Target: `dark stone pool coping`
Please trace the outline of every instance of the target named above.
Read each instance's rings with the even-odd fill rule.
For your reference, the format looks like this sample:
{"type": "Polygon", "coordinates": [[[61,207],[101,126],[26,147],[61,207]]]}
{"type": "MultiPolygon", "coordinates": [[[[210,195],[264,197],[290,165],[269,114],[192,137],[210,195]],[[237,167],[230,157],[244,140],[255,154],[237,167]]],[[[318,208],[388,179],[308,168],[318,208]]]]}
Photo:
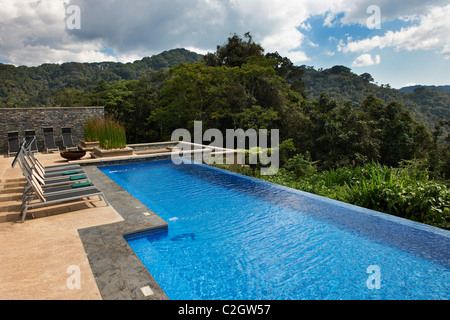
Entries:
{"type": "Polygon", "coordinates": [[[84,168],[92,183],[103,192],[111,206],[123,217],[125,221],[78,230],[78,232],[99,290],[104,300],[169,300],[166,295],[127,243],[124,236],[141,232],[152,233],[167,232],[168,224],[161,218],[108,177],[95,166],[85,166],[84,168]],[[149,286],[153,294],[145,296],[141,289],[149,286]],[[151,215],[143,215],[144,211],[151,215]]]}

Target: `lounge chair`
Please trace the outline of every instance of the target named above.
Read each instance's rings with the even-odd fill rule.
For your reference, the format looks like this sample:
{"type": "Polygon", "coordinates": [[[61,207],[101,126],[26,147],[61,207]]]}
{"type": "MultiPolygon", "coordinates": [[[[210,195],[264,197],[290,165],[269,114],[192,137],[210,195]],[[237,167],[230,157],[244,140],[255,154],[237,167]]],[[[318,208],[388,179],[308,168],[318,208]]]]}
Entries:
{"type": "MultiPolygon", "coordinates": [[[[39,181],[43,189],[47,188],[76,183],[79,182],[91,182],[86,174],[79,174],[81,175],[66,176],[62,176],[58,178],[54,178],[48,179],[42,178],[39,174],[39,181]]],[[[25,163],[21,164],[23,175],[26,177],[30,177],[32,173],[33,169],[32,169],[25,163]]],[[[25,192],[31,185],[31,179],[27,179],[27,183],[25,187],[25,192]]]]}
{"type": "Polygon", "coordinates": [[[35,137],[31,140],[26,141],[25,138],[21,145],[20,152],[16,154],[14,161],[12,163],[12,167],[13,169],[18,161],[19,156],[25,156],[29,163],[30,168],[33,167],[39,167],[42,171],[47,172],[51,172],[78,169],[82,167],[78,164],[68,164],[48,166],[44,167],[38,159],[34,155],[30,150],[30,146],[31,146],[35,137]]]}
{"type": "Polygon", "coordinates": [[[35,131],[33,130],[25,130],[25,140],[30,142],[29,146],[29,150],[32,152],[38,152],[37,142],[36,137],[35,131]]]}
{"type": "Polygon", "coordinates": [[[56,186],[54,185],[73,183],[73,181],[84,180],[88,180],[87,176],[85,172],[81,167],[77,169],[71,170],[71,169],[63,171],[55,171],[48,173],[42,170],[39,166],[29,162],[26,157],[24,153],[19,154],[19,160],[18,162],[22,170],[22,172],[26,177],[30,175],[33,169],[37,172],[39,176],[42,181],[42,185],[49,186],[56,186]]]}
{"type": "Polygon", "coordinates": [[[12,168],[18,162],[28,182],[23,195],[20,216],[22,217],[21,222],[23,223],[26,217],[28,208],[50,204],[74,200],[79,200],[84,198],[98,195],[109,207],[109,203],[103,193],[93,186],[93,185],[89,180],[85,181],[77,179],[71,179],[74,177],[67,177],[64,179],[70,179],[70,185],[60,185],[54,184],[45,189],[43,189],[41,184],[45,184],[45,182],[34,169],[29,168],[29,164],[25,158],[25,154],[31,142],[24,139],[20,146],[12,164],[12,168]],[[29,203],[36,198],[40,200],[40,202],[34,203],[29,203]]]}
{"type": "Polygon", "coordinates": [[[71,176],[67,176],[59,178],[49,179],[45,179],[40,176],[34,168],[30,167],[30,164],[26,160],[23,151],[18,153],[18,157],[14,161],[18,162],[22,170],[22,172],[27,181],[24,187],[23,198],[23,204],[29,196],[33,191],[31,186],[32,182],[31,178],[34,173],[36,179],[40,184],[46,194],[50,194],[71,191],[71,189],[93,186],[87,175],[71,176]]]}
{"type": "MultiPolygon", "coordinates": [[[[56,171],[48,173],[40,171],[40,175],[41,175],[43,179],[50,180],[59,178],[67,176],[72,176],[85,174],[85,172],[81,167],[80,169],[68,170],[56,171]]],[[[38,170],[40,169],[35,168],[38,170]]]]}
{"type": "Polygon", "coordinates": [[[11,131],[7,133],[8,141],[8,156],[10,156],[14,154],[17,154],[20,150],[19,134],[18,131],[11,131]]]}
{"type": "MultiPolygon", "coordinates": [[[[62,174],[58,177],[45,178],[45,176],[39,175],[39,181],[41,184],[42,188],[47,188],[77,183],[78,182],[91,182],[84,172],[76,175],[62,175],[62,174]]],[[[31,176],[34,169],[37,173],[41,172],[42,173],[41,169],[37,169],[39,162],[34,163],[27,160],[26,151],[26,146],[25,142],[22,146],[21,151],[17,155],[15,159],[12,164],[13,168],[18,162],[23,174],[27,178],[27,183],[25,186],[24,195],[28,193],[31,186],[31,176]]],[[[35,156],[31,153],[30,153],[31,157],[35,156]]]]}
{"type": "Polygon", "coordinates": [[[46,188],[42,188],[44,183],[45,183],[33,168],[30,173],[27,171],[24,175],[26,176],[28,183],[24,190],[22,198],[22,204],[24,204],[27,200],[33,193],[33,188],[31,187],[32,181],[32,175],[41,186],[42,189],[45,196],[63,193],[70,192],[87,188],[92,188],[95,186],[89,181],[81,181],[73,180],[66,184],[61,184],[53,186],[47,186],[46,188]]]}
{"type": "Polygon", "coordinates": [[[44,196],[47,195],[63,193],[70,192],[75,190],[79,190],[87,188],[91,188],[96,187],[91,183],[93,182],[76,182],[76,183],[46,188],[43,188],[44,194],[44,196]]]}
{"type": "Polygon", "coordinates": [[[59,147],[56,146],[54,138],[53,127],[46,127],[48,128],[43,128],[43,130],[44,142],[47,153],[50,151],[59,151],[59,147]]]}
{"type": "Polygon", "coordinates": [[[81,174],[85,172],[79,164],[72,165],[72,164],[52,166],[50,167],[44,167],[29,149],[30,142],[25,143],[22,157],[24,158],[23,161],[28,161],[29,167],[34,169],[41,175],[43,179],[48,179],[61,176],[70,175],[81,174]]]}
{"type": "Polygon", "coordinates": [[[29,145],[26,144],[24,150],[25,155],[28,159],[30,163],[37,167],[40,167],[43,171],[47,172],[51,172],[65,170],[71,170],[80,168],[82,167],[78,164],[67,164],[59,165],[45,166],[45,168],[29,149],[29,145]]]}
{"type": "Polygon", "coordinates": [[[13,167],[11,168],[14,168],[16,164],[17,163],[19,162],[19,158],[23,153],[24,147],[26,144],[26,142],[24,138],[22,142],[23,143],[21,143],[19,148],[19,152],[17,152],[14,158],[11,166],[13,167]]]}
{"type": "Polygon", "coordinates": [[[64,176],[69,176],[83,174],[85,173],[84,169],[80,166],[81,167],[65,167],[55,168],[51,170],[47,170],[41,165],[37,162],[33,164],[33,161],[29,158],[23,160],[29,161],[30,168],[34,169],[41,175],[43,179],[49,179],[58,178],[64,176]]]}
{"type": "Polygon", "coordinates": [[[77,189],[63,193],[59,193],[47,195],[44,194],[44,192],[39,183],[36,179],[36,177],[33,173],[31,176],[31,186],[34,192],[33,196],[29,196],[24,202],[22,206],[20,214],[22,223],[25,221],[26,215],[29,208],[31,208],[48,205],[60,203],[69,201],[80,200],[88,197],[97,196],[105,201],[106,205],[109,206],[109,204],[106,198],[103,193],[94,187],[91,188],[77,189]],[[30,202],[35,199],[39,200],[39,202],[30,202]]]}
{"type": "Polygon", "coordinates": [[[63,144],[66,150],[66,151],[73,150],[78,150],[78,147],[74,145],[73,141],[72,136],[71,128],[62,128],[62,132],[63,144]]]}

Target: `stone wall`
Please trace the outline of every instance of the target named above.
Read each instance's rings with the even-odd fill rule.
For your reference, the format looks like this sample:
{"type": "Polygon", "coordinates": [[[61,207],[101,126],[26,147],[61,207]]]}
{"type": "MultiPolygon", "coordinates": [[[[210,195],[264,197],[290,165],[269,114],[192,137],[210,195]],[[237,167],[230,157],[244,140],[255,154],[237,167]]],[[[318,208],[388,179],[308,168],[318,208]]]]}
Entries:
{"type": "Polygon", "coordinates": [[[0,153],[7,154],[8,150],[7,136],[7,132],[12,131],[19,131],[20,142],[25,134],[25,130],[35,130],[36,134],[39,152],[44,150],[43,128],[48,127],[53,127],[56,145],[62,150],[62,128],[68,127],[72,129],[73,142],[78,145],[80,140],[84,140],[84,135],[82,125],[85,120],[94,117],[99,117],[104,118],[104,107],[82,107],[52,108],[0,108],[0,153]]]}

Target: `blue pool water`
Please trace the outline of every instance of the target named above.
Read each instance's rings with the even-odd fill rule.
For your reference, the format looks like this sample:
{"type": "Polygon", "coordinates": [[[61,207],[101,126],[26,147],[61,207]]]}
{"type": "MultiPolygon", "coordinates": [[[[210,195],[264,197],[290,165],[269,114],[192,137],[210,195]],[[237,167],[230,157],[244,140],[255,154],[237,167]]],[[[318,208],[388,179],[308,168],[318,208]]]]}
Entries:
{"type": "Polygon", "coordinates": [[[170,299],[176,300],[211,299],[223,300],[300,299],[448,299],[450,295],[450,232],[276,185],[199,164],[175,165],[170,161],[163,161],[100,167],[102,171],[170,224],[167,232],[152,236],[127,239],[128,243],[170,299]]]}

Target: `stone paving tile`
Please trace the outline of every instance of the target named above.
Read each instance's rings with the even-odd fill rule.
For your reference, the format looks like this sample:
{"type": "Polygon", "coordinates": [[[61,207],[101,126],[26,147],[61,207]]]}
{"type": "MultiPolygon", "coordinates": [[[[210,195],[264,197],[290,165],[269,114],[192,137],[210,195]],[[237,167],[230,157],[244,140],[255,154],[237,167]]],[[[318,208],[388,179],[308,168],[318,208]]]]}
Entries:
{"type": "Polygon", "coordinates": [[[124,235],[155,229],[158,230],[167,228],[167,223],[105,175],[96,167],[88,166],[84,168],[94,185],[104,192],[107,199],[117,212],[123,217],[125,221],[80,230],[78,231],[100,292],[104,300],[169,300],[166,295],[126,242],[124,235]],[[145,296],[140,288],[149,286],[153,294],[149,296],[145,296]],[[150,212],[151,216],[144,216],[142,212],[150,212]]]}
{"type": "Polygon", "coordinates": [[[120,268],[116,268],[114,269],[109,269],[100,275],[95,277],[100,290],[103,300],[132,300],[133,296],[131,292],[127,286],[126,282],[122,276],[120,268]]]}

